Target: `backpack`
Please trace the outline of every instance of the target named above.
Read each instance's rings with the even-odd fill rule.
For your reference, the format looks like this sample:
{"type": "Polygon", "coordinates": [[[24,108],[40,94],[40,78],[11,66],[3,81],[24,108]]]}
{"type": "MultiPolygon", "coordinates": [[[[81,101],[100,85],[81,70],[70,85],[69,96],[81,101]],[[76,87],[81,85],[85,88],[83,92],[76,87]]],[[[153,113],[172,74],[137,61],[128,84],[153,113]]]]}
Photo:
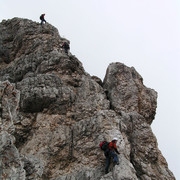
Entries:
{"type": "Polygon", "coordinates": [[[105,151],[105,150],[109,149],[109,142],[105,141],[104,141],[99,144],[99,145],[101,149],[101,150],[105,151]]]}
{"type": "Polygon", "coordinates": [[[64,48],[69,49],[69,45],[66,41],[64,44],[64,48]]]}
{"type": "Polygon", "coordinates": [[[41,15],[40,18],[41,21],[43,19],[43,15],[41,15]]]}

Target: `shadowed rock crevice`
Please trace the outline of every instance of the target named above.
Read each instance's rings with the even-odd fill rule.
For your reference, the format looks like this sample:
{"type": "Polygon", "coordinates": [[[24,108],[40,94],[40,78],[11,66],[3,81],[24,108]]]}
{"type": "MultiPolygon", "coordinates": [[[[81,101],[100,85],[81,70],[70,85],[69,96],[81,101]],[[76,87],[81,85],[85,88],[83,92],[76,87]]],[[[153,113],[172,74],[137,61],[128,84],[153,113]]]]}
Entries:
{"type": "Polygon", "coordinates": [[[174,180],[175,178],[169,169],[166,161],[158,148],[157,141],[152,131],[150,126],[154,119],[156,113],[157,101],[157,92],[144,86],[143,79],[133,67],[128,67],[121,63],[111,63],[108,67],[103,83],[99,77],[89,75],[84,69],[81,62],[71,53],[67,55],[61,47],[62,43],[68,40],[60,36],[58,30],[54,27],[47,23],[42,26],[40,24],[27,19],[14,18],[9,20],[3,20],[0,24],[0,140],[0,179],[28,180],[33,179],[42,180],[46,179],[57,180],[123,180],[127,179],[136,180],[162,180],[169,179],[174,180]],[[111,163],[110,172],[105,175],[105,158],[103,153],[99,147],[99,143],[105,140],[110,141],[115,137],[118,138],[117,146],[120,153],[119,157],[120,163],[116,166],[111,163]]]}

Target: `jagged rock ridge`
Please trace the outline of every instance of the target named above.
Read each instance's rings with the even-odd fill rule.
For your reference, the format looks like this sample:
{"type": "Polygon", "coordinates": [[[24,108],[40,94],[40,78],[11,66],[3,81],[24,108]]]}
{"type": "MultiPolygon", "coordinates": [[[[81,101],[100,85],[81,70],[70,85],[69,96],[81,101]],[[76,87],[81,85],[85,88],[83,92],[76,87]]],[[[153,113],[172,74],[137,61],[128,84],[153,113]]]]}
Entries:
{"type": "Polygon", "coordinates": [[[138,74],[134,68],[130,68],[121,63],[112,63],[109,66],[103,83],[98,77],[92,77],[85,72],[81,62],[73,55],[66,55],[60,46],[64,40],[59,34],[57,29],[48,23],[42,26],[38,23],[26,19],[15,18],[1,22],[0,27],[0,135],[0,175],[1,179],[28,179],[77,180],[122,180],[126,179],[133,180],[164,180],[175,179],[166,162],[158,148],[156,139],[153,134],[150,126],[155,116],[157,101],[157,92],[144,86],[142,77],[138,74]],[[109,141],[115,136],[119,138],[118,144],[120,164],[115,166],[111,166],[109,173],[105,175],[104,169],[105,159],[102,151],[99,150],[98,144],[105,139],[109,141]]]}

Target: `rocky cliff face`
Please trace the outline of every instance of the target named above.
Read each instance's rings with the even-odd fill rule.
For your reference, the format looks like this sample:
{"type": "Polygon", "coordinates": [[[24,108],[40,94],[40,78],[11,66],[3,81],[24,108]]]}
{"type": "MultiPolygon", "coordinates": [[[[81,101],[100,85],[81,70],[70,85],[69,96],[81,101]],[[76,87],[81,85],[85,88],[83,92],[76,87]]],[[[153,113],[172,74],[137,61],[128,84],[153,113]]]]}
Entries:
{"type": "Polygon", "coordinates": [[[61,47],[62,42],[66,40],[60,37],[57,29],[49,24],[41,25],[26,19],[13,18],[13,19],[1,22],[0,27],[0,175],[1,179],[24,180],[45,180],[47,179],[58,180],[171,180],[175,179],[168,167],[167,163],[158,148],[157,141],[151,130],[151,124],[155,116],[157,101],[157,92],[144,86],[142,77],[135,70],[120,63],[114,63],[110,64],[103,82],[97,77],[92,77],[84,71],[82,64],[75,56],[65,54],[61,47]],[[120,164],[115,166],[111,165],[109,174],[105,174],[104,170],[105,164],[105,157],[99,147],[99,143],[105,139],[110,142],[113,137],[118,137],[118,147],[120,164]]]}

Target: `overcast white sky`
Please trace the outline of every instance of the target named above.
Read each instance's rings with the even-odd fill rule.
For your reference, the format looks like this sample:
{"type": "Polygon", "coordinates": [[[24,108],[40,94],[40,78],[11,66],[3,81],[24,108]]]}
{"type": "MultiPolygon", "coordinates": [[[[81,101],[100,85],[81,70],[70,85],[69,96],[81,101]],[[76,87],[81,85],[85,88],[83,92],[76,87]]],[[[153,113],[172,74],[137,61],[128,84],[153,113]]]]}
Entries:
{"type": "Polygon", "coordinates": [[[159,147],[167,161],[170,169],[174,174],[177,180],[180,179],[180,120],[179,116],[180,98],[180,31],[180,0],[32,0],[28,1],[24,0],[0,0],[0,22],[4,19],[9,19],[15,17],[27,18],[35,21],[39,21],[39,17],[41,13],[46,13],[45,19],[54,26],[58,28],[60,35],[71,41],[71,52],[82,62],[85,69],[89,74],[98,76],[103,80],[108,65],[112,62],[121,62],[128,66],[133,66],[140,73],[144,80],[144,84],[148,87],[155,89],[158,93],[158,105],[156,117],[153,123],[152,128],[158,140],[159,147]]]}

